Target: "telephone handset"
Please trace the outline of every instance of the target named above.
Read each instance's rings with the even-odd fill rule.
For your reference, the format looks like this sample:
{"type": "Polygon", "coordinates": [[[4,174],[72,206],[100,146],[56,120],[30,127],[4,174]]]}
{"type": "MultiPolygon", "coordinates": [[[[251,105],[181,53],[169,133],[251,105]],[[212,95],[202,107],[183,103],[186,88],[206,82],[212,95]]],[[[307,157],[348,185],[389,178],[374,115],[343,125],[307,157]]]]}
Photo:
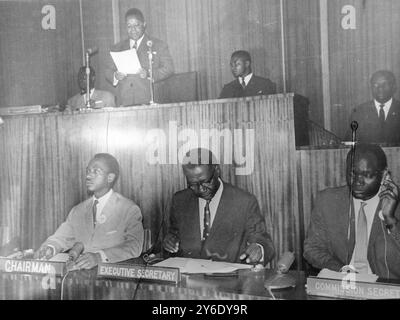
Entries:
{"type": "MultiPolygon", "coordinates": [[[[386,186],[385,182],[391,180],[391,174],[387,167],[385,168],[383,172],[381,184],[378,192],[378,196],[384,190],[386,186]]],[[[380,200],[379,205],[380,211],[379,209],[379,214],[378,214],[380,219],[384,221],[384,219],[381,208],[382,202],[382,200],[380,200]]]]}

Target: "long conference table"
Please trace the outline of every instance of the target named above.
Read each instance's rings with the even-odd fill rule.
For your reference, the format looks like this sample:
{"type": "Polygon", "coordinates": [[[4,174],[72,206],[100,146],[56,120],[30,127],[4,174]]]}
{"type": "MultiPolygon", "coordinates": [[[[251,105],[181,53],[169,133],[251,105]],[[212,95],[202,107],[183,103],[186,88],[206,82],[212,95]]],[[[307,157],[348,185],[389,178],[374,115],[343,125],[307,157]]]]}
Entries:
{"type": "Polygon", "coordinates": [[[308,296],[305,289],[306,278],[303,272],[291,271],[290,275],[296,279],[296,287],[272,291],[273,297],[264,286],[265,279],[273,275],[273,271],[267,269],[260,271],[240,270],[237,276],[215,277],[199,274],[182,274],[181,281],[177,284],[164,283],[146,280],[122,280],[97,278],[97,268],[89,270],[82,270],[70,272],[64,279],[59,275],[56,279],[55,284],[52,288],[43,284],[44,275],[30,274],[22,274],[0,273],[0,300],[267,300],[276,299],[295,300],[320,299],[316,297],[308,296]]]}

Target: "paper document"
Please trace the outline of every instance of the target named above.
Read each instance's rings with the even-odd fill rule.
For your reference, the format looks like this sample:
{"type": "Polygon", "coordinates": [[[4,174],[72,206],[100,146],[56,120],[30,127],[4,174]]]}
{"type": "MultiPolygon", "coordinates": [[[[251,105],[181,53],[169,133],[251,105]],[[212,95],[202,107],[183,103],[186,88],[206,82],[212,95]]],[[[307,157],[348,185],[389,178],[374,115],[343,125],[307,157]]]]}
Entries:
{"type": "Polygon", "coordinates": [[[116,66],[118,71],[123,73],[126,74],[138,74],[140,69],[141,69],[141,65],[136,51],[132,49],[118,52],[114,52],[110,51],[110,54],[116,66]]]}
{"type": "MultiPolygon", "coordinates": [[[[348,273],[337,272],[327,269],[322,269],[319,273],[317,277],[319,278],[332,279],[339,280],[343,280],[344,277],[348,275],[348,273]]],[[[353,273],[354,277],[355,276],[354,280],[360,282],[375,282],[378,278],[378,276],[374,274],[367,274],[353,273]]]]}
{"type": "Polygon", "coordinates": [[[59,253],[57,254],[51,258],[50,257],[49,261],[56,262],[67,262],[69,257],[70,256],[66,253],[59,253]]]}
{"type": "Polygon", "coordinates": [[[228,273],[233,272],[240,269],[249,269],[253,267],[251,265],[231,263],[225,262],[219,262],[208,260],[202,259],[180,258],[170,258],[165,260],[154,265],[154,266],[167,267],[179,268],[181,273],[189,273],[187,274],[196,273],[228,273]]]}

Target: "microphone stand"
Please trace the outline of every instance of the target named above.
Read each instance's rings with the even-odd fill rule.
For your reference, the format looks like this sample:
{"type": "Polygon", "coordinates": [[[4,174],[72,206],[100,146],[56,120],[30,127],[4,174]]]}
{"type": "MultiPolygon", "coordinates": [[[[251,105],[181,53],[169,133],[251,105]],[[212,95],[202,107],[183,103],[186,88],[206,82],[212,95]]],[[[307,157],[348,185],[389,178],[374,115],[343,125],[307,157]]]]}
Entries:
{"type": "MultiPolygon", "coordinates": [[[[350,171],[351,169],[350,175],[349,198],[349,202],[350,206],[349,211],[349,216],[348,235],[348,254],[350,252],[350,241],[351,225],[352,207],[353,195],[352,195],[354,179],[354,172],[353,174],[354,168],[355,155],[356,147],[356,132],[358,128],[358,122],[356,121],[352,121],[350,126],[352,131],[352,140],[350,158],[350,166],[351,164],[350,171]]],[[[351,261],[351,256],[348,255],[347,260],[347,265],[349,265],[351,261]]]]}
{"type": "Polygon", "coordinates": [[[148,52],[147,50],[148,55],[149,65],[149,72],[150,90],[150,105],[154,105],[156,104],[154,101],[154,87],[153,68],[153,55],[157,53],[155,52],[153,52],[152,49],[152,43],[150,46],[148,42],[147,44],[148,46],[148,52]]]}
{"type": "Polygon", "coordinates": [[[87,52],[85,53],[86,65],[86,70],[85,68],[86,74],[86,91],[85,95],[86,99],[85,108],[91,109],[90,98],[90,57],[89,52],[87,52]]]}

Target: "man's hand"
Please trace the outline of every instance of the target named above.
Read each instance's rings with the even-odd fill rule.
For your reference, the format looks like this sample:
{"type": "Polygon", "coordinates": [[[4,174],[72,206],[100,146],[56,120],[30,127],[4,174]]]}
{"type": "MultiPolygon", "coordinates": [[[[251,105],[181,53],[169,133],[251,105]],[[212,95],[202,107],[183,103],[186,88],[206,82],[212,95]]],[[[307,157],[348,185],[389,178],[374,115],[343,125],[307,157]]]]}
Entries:
{"type": "Polygon", "coordinates": [[[126,74],[118,71],[115,71],[114,76],[116,80],[120,81],[126,78],[127,76],[126,74]]]}
{"type": "Polygon", "coordinates": [[[76,260],[75,265],[76,267],[80,269],[90,269],[98,265],[99,262],[101,262],[101,255],[98,253],[94,253],[88,252],[83,254],[76,260]]]}
{"type": "Polygon", "coordinates": [[[140,77],[140,78],[144,79],[147,78],[147,71],[145,69],[141,68],[138,73],[139,73],[140,77]]]}
{"type": "Polygon", "coordinates": [[[382,191],[378,194],[381,200],[382,206],[382,214],[386,224],[392,226],[396,224],[397,220],[395,216],[395,211],[399,202],[399,189],[397,185],[393,182],[389,175],[384,181],[382,191]]]}
{"type": "Polygon", "coordinates": [[[163,244],[163,246],[165,250],[171,253],[175,253],[178,252],[179,248],[179,240],[176,236],[172,234],[168,234],[164,239],[163,244]]]}
{"type": "Polygon", "coordinates": [[[43,245],[35,252],[34,257],[34,259],[47,260],[48,260],[54,256],[55,255],[55,251],[53,247],[47,245],[43,245]]]}
{"type": "Polygon", "coordinates": [[[254,264],[259,263],[262,258],[262,250],[259,245],[255,243],[250,243],[252,244],[249,244],[244,253],[240,255],[240,260],[246,259],[246,263],[250,264],[254,264]]]}

